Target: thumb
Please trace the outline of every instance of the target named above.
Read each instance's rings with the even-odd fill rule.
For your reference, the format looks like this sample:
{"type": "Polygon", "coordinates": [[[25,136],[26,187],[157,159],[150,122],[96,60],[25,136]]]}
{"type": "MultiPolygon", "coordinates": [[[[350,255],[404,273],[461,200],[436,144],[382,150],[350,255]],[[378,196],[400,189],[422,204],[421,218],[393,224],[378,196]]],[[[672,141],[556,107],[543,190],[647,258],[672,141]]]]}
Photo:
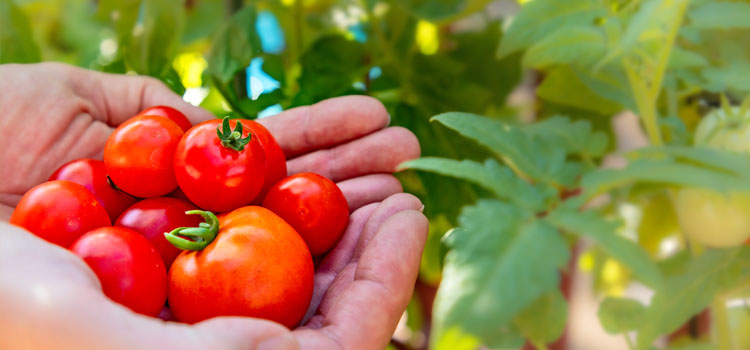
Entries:
{"type": "Polygon", "coordinates": [[[238,317],[222,317],[212,319],[199,323],[194,326],[195,331],[201,335],[205,335],[207,340],[206,348],[220,348],[266,350],[299,350],[300,346],[289,330],[283,326],[274,322],[257,319],[238,317]]]}

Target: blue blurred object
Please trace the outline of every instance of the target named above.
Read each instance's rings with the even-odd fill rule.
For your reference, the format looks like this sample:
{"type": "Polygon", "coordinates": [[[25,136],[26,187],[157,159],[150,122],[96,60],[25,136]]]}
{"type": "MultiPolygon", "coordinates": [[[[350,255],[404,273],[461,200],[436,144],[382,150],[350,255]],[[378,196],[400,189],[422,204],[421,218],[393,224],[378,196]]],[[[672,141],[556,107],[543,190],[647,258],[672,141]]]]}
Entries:
{"type": "Polygon", "coordinates": [[[280,104],[276,104],[268,107],[262,111],[258,113],[258,118],[263,118],[272,116],[280,113],[284,110],[280,104]]]}
{"type": "Polygon", "coordinates": [[[369,74],[369,78],[370,80],[374,80],[381,76],[382,74],[382,69],[378,66],[374,66],[370,69],[369,74]]]}
{"type": "Polygon", "coordinates": [[[254,100],[261,94],[272,92],[280,87],[280,83],[261,69],[264,61],[263,57],[257,57],[252,60],[250,64],[246,69],[247,78],[246,82],[247,96],[254,100]]]}
{"type": "Polygon", "coordinates": [[[361,43],[365,43],[367,40],[367,35],[365,30],[364,25],[361,21],[360,23],[358,23],[348,27],[348,31],[353,35],[354,40],[361,43]]]}
{"type": "Polygon", "coordinates": [[[256,30],[260,37],[261,41],[262,50],[267,53],[271,53],[278,54],[284,51],[285,45],[284,33],[277,19],[273,13],[269,11],[260,11],[258,15],[256,23],[256,30]]]}

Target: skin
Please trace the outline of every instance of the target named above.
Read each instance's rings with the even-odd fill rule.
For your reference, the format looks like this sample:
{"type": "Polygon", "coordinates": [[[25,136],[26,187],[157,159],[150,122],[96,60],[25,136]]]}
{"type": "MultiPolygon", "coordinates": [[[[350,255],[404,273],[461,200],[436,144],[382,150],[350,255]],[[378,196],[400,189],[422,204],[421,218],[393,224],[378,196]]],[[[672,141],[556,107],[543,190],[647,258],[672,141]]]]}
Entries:
{"type": "MultiPolygon", "coordinates": [[[[384,349],[411,296],[429,223],[421,213],[423,206],[416,197],[403,193],[399,182],[390,174],[400,162],[420,156],[416,137],[406,129],[387,126],[389,119],[384,107],[373,99],[361,95],[330,99],[311,106],[292,109],[273,117],[259,120],[276,138],[287,156],[289,173],[315,172],[334,180],[342,190],[352,211],[349,226],[336,247],[325,257],[316,271],[312,301],[301,327],[291,331],[276,323],[257,319],[237,317],[216,318],[192,325],[165,322],[139,315],[105,298],[95,276],[82,260],[62,248],[48,243],[15,226],[0,221],[0,310],[0,348],[111,349],[153,348],[203,349],[210,348],[245,349],[384,349]]],[[[0,127],[0,159],[4,165],[0,170],[0,217],[7,220],[14,206],[26,190],[43,181],[60,165],[74,158],[100,158],[106,138],[117,125],[151,105],[169,105],[183,112],[194,124],[213,117],[208,112],[185,103],[156,80],[140,77],[108,75],[57,64],[46,63],[35,65],[0,65],[0,107],[4,113],[0,127]],[[41,124],[47,132],[38,133],[41,124]]]]}

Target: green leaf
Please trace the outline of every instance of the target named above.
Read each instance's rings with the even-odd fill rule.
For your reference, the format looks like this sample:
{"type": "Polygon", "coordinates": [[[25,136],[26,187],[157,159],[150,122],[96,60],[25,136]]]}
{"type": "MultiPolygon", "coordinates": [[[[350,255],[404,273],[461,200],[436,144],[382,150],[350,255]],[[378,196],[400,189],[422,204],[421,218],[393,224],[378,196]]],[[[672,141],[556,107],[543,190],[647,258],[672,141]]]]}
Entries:
{"type": "Polygon", "coordinates": [[[750,92],[750,81],[745,77],[750,76],[750,64],[743,62],[732,62],[729,66],[721,67],[711,67],[701,70],[702,77],[706,80],[706,88],[711,91],[718,92],[729,90],[737,90],[746,93],[750,92]]]}
{"type": "Polygon", "coordinates": [[[733,287],[741,280],[743,263],[747,264],[746,253],[744,261],[739,249],[716,249],[706,251],[696,259],[691,261],[682,274],[668,278],[664,286],[656,291],[638,329],[637,349],[648,349],[650,345],[659,335],[669,333],[675,330],[685,323],[689,318],[705,309],[710,303],[717,292],[733,287]]]}
{"type": "Polygon", "coordinates": [[[534,344],[546,344],[551,343],[558,339],[563,333],[567,319],[567,302],[560,289],[549,292],[541,297],[516,317],[515,323],[526,337],[534,344]]]}
{"type": "Polygon", "coordinates": [[[526,48],[544,39],[549,35],[569,26],[579,26],[583,23],[593,23],[596,18],[607,15],[607,11],[602,2],[597,0],[568,0],[564,1],[554,0],[537,0],[527,3],[513,20],[506,31],[497,53],[502,57],[526,48]]]}
{"type": "Polygon", "coordinates": [[[143,10],[142,21],[133,28],[132,36],[124,49],[124,57],[128,66],[138,73],[158,77],[164,76],[171,67],[171,63],[176,53],[182,32],[184,21],[184,0],[149,0],[143,2],[143,10]]]}
{"type": "Polygon", "coordinates": [[[469,181],[485,188],[491,191],[500,198],[512,201],[533,211],[538,211],[542,209],[545,199],[536,188],[518,177],[507,167],[499,164],[493,159],[486,160],[484,164],[470,160],[459,161],[445,158],[424,157],[400,164],[400,168],[404,168],[428,171],[469,181]]]}
{"type": "Polygon", "coordinates": [[[542,121],[528,125],[524,129],[533,135],[537,136],[565,149],[568,154],[582,155],[586,157],[599,157],[603,155],[607,149],[608,141],[606,134],[598,131],[593,131],[590,122],[583,120],[579,120],[574,122],[567,118],[559,116],[554,116],[542,121]]]}
{"type": "Polygon", "coordinates": [[[600,90],[593,90],[582,81],[574,70],[568,66],[564,65],[555,68],[548,72],[541,84],[537,87],[536,94],[541,98],[555,103],[587,110],[604,115],[613,115],[624,108],[616,102],[600,95],[600,90]]]}
{"type": "Polygon", "coordinates": [[[708,60],[705,57],[698,53],[681,48],[678,46],[674,46],[672,50],[671,54],[669,58],[668,69],[672,70],[676,70],[692,68],[700,68],[708,66],[709,64],[708,60]]]}
{"type": "Polygon", "coordinates": [[[566,204],[550,212],[546,218],[550,223],[563,230],[577,235],[584,236],[592,240],[605,252],[628,268],[647,286],[656,287],[662,283],[662,276],[658,267],[650,258],[647,252],[635,243],[617,234],[620,223],[616,221],[603,219],[602,215],[590,210],[582,212],[571,204],[566,204]]]}
{"type": "Polygon", "coordinates": [[[241,72],[249,65],[251,60],[261,52],[261,48],[260,39],[255,30],[255,24],[257,16],[255,7],[248,6],[233,15],[227,23],[218,31],[213,43],[210,53],[207,69],[211,77],[222,84],[229,84],[237,73],[241,72]]]}
{"type": "Polygon", "coordinates": [[[443,279],[435,301],[433,339],[441,339],[445,333],[454,330],[475,336],[484,344],[490,347],[507,342],[509,334],[516,334],[510,339],[517,339],[518,335],[513,330],[512,320],[544,294],[558,289],[559,269],[565,266],[569,258],[567,243],[555,228],[535,219],[534,214],[497,200],[483,200],[472,206],[466,207],[459,219],[460,226],[443,239],[450,250],[446,256],[443,279]],[[528,259],[528,253],[532,251],[545,259],[528,259]]]}
{"type": "Polygon", "coordinates": [[[33,39],[33,35],[31,27],[27,18],[21,10],[11,0],[0,0],[0,64],[9,63],[33,63],[41,60],[40,51],[33,39]]]}
{"type": "Polygon", "coordinates": [[[111,21],[113,25],[120,46],[126,46],[130,41],[133,34],[133,30],[138,20],[139,13],[143,3],[143,0],[100,0],[98,7],[98,17],[111,21]]]}
{"type": "Polygon", "coordinates": [[[750,21],[747,20],[750,18],[750,4],[738,2],[728,2],[712,1],[703,4],[694,8],[688,13],[689,25],[696,28],[703,29],[719,29],[742,28],[750,28],[750,21]]]}
{"type": "Polygon", "coordinates": [[[624,333],[638,328],[642,323],[646,308],[643,304],[636,300],[623,298],[607,297],[600,305],[598,313],[599,319],[604,330],[611,334],[624,333]]]}
{"type": "Polygon", "coordinates": [[[398,5],[404,6],[412,13],[416,16],[431,21],[443,21],[454,20],[482,9],[492,1],[488,0],[400,0],[402,1],[391,1],[398,5]]]}
{"type": "Polygon", "coordinates": [[[539,42],[530,47],[526,52],[523,58],[523,66],[538,69],[542,69],[559,64],[575,64],[581,67],[591,66],[598,60],[602,58],[605,52],[606,46],[603,34],[598,28],[587,26],[569,26],[556,31],[539,42]]]}

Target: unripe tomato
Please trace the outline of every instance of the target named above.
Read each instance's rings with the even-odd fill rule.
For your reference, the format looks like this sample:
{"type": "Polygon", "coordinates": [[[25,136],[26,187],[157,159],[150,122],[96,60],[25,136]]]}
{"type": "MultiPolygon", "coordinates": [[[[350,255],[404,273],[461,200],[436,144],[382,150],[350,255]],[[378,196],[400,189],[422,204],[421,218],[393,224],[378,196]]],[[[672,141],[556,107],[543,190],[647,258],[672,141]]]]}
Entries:
{"type": "Polygon", "coordinates": [[[280,146],[272,135],[263,125],[251,120],[242,120],[243,125],[256,135],[264,151],[266,159],[266,172],[263,186],[261,191],[256,197],[253,203],[260,204],[265,196],[269,188],[287,176],[286,158],[284,153],[280,146]]]}
{"type": "Polygon", "coordinates": [[[111,220],[114,221],[126,208],[135,203],[137,199],[116,188],[108,181],[105,168],[104,161],[89,159],[79,159],[66,163],[59,168],[50,176],[49,181],[58,180],[65,180],[74,182],[83,186],[92,193],[107,211],[111,220]]]}
{"type": "Polygon", "coordinates": [[[300,234],[307,244],[313,256],[318,256],[327,252],[336,244],[348,225],[349,219],[349,210],[347,201],[343,194],[336,184],[327,178],[313,173],[301,173],[286,178],[275,185],[270,189],[263,202],[263,206],[274,212],[286,221],[300,234]]]}
{"type": "Polygon", "coordinates": [[[180,141],[174,156],[174,171],[180,188],[191,202],[204,209],[217,212],[226,212],[250,203],[260,191],[263,185],[266,171],[266,157],[258,137],[240,122],[226,119],[222,120],[210,120],[199,124],[188,131],[180,141]]]}
{"type": "Polygon", "coordinates": [[[676,191],[674,200],[676,212],[683,232],[693,240],[702,244],[713,247],[727,247],[739,245],[750,237],[750,195],[737,193],[723,194],[715,191],[698,188],[683,188],[676,191]]]}
{"type": "Polygon", "coordinates": [[[158,253],[146,239],[135,231],[121,227],[104,227],[89,232],[80,237],[71,247],[71,251],[83,259],[96,274],[101,283],[104,294],[114,301],[123,305],[138,313],[155,317],[160,313],[166,300],[167,289],[166,270],[158,253]]]}
{"type": "Polygon", "coordinates": [[[175,150],[183,134],[182,130],[177,124],[166,118],[158,116],[140,116],[131,119],[119,126],[107,140],[104,150],[104,161],[107,173],[115,184],[124,191],[134,196],[144,198],[162,196],[168,194],[177,187],[173,165],[175,150]]]}
{"type": "Polygon", "coordinates": [[[154,106],[145,109],[135,116],[144,116],[149,115],[160,116],[168,118],[177,124],[184,131],[182,132],[186,132],[193,126],[190,122],[186,117],[186,116],[179,111],[171,107],[167,106],[154,106]]]}
{"type": "Polygon", "coordinates": [[[164,233],[169,232],[179,227],[191,227],[198,226],[202,221],[200,216],[188,215],[186,211],[199,209],[185,200],[166,197],[156,197],[143,200],[126,209],[114,224],[116,226],[129,228],[143,235],[154,247],[158,252],[168,270],[174,260],[181,251],[166,240],[164,233]]]}
{"type": "Polygon", "coordinates": [[[56,180],[43,183],[32,188],[21,198],[10,219],[10,223],[22,227],[36,235],[50,242],[67,248],[77,239],[86,232],[101,227],[110,226],[111,222],[108,213],[91,192],[81,185],[73,182],[61,180],[56,180]]]}
{"type": "Polygon", "coordinates": [[[242,316],[262,318],[277,322],[291,328],[300,322],[311,300],[314,281],[314,269],[311,255],[303,240],[286,222],[265,208],[248,205],[221,216],[218,221],[219,231],[215,239],[201,250],[182,252],[174,262],[169,272],[169,305],[174,316],[182,322],[193,323],[217,316],[242,316]]]}

